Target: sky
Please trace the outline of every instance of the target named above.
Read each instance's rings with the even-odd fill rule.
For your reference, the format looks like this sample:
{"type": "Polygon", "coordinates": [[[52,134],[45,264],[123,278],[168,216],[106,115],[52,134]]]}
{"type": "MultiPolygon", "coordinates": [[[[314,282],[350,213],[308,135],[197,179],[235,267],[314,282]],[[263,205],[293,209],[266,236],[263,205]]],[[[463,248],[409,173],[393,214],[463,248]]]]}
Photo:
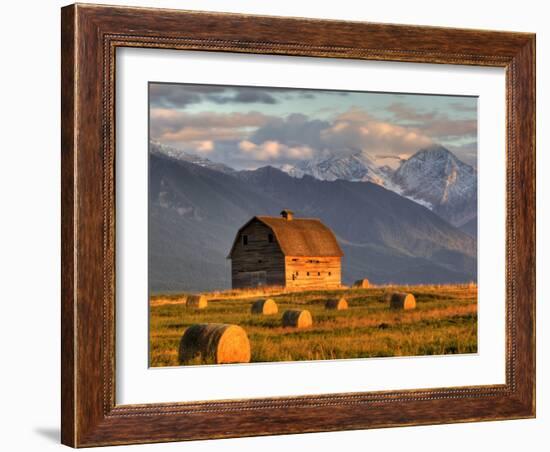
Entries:
{"type": "Polygon", "coordinates": [[[321,159],[329,155],[345,155],[363,151],[379,165],[395,166],[421,149],[432,144],[443,144],[461,160],[475,167],[477,158],[477,97],[297,89],[285,88],[184,84],[149,83],[150,139],[171,147],[226,164],[236,169],[255,169],[262,166],[292,165],[304,160],[321,159]]]}

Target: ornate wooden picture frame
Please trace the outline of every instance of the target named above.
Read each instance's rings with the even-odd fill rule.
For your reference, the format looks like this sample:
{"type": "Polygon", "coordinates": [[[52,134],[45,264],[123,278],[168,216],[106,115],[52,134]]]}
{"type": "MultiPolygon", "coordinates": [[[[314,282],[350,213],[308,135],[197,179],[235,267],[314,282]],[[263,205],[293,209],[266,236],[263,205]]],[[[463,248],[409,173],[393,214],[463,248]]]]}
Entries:
{"type": "Polygon", "coordinates": [[[62,397],[62,443],[75,447],[327,431],[535,417],[535,38],[534,34],[225,14],[76,4],[62,8],[62,397]],[[115,404],[115,81],[116,49],[123,47],[225,52],[502,67],[506,72],[506,383],[499,385],[334,394],[308,396],[134,405],[115,404]]]}

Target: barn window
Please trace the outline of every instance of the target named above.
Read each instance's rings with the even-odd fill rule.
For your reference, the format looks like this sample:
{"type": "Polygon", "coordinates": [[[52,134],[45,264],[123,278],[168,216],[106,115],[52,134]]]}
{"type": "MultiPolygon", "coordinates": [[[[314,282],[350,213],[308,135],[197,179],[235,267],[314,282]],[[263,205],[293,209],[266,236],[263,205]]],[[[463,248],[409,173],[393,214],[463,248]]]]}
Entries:
{"type": "Polygon", "coordinates": [[[307,272],[307,276],[310,276],[310,272],[307,272]]]}
{"type": "Polygon", "coordinates": [[[248,243],[248,235],[243,235],[242,238],[242,243],[243,245],[247,245],[248,243]]]}
{"type": "Polygon", "coordinates": [[[321,276],[321,274],[322,273],[318,272],[318,276],[321,276]]]}
{"type": "Polygon", "coordinates": [[[331,276],[331,272],[328,272],[328,276],[331,276]]]}
{"type": "Polygon", "coordinates": [[[273,235],[274,234],[268,234],[268,241],[269,243],[273,243],[274,240],[273,235]]]}

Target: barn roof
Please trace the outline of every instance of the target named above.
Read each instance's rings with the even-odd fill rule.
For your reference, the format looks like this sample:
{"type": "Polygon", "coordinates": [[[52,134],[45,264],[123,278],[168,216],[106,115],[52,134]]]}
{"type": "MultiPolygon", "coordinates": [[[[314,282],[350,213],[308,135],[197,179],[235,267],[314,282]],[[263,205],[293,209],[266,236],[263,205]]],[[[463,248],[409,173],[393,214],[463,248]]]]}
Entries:
{"type": "Polygon", "coordinates": [[[269,227],[273,232],[280,246],[282,251],[286,256],[309,257],[342,257],[343,253],[332,230],[323,224],[319,219],[309,218],[293,218],[291,221],[280,217],[262,216],[256,216],[239,229],[229,255],[231,255],[242,230],[255,220],[257,220],[269,227]]]}

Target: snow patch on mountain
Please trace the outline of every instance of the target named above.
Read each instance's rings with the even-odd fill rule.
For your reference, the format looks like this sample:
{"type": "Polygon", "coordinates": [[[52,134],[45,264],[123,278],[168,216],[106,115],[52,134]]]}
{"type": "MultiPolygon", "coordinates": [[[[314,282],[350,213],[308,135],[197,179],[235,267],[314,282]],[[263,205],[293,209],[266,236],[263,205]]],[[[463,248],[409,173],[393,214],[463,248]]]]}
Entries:
{"type": "Polygon", "coordinates": [[[204,157],[194,154],[154,141],[149,141],[149,151],[154,154],[159,155],[164,155],[179,160],[188,162],[207,168],[228,174],[235,173],[234,169],[224,164],[210,160],[204,157]]]}
{"type": "Polygon", "coordinates": [[[350,181],[365,182],[371,182],[397,193],[431,210],[433,209],[432,203],[428,201],[409,194],[404,194],[402,187],[393,181],[394,169],[387,165],[379,166],[363,151],[358,151],[348,155],[340,156],[328,153],[324,153],[315,159],[307,161],[300,162],[294,165],[288,164],[282,165],[278,168],[295,178],[301,178],[305,175],[311,176],[319,180],[333,181],[338,179],[350,181]]]}
{"type": "Polygon", "coordinates": [[[279,168],[294,177],[300,178],[305,175],[309,175],[320,180],[333,181],[339,179],[350,181],[356,181],[371,182],[384,186],[387,181],[386,173],[375,164],[373,160],[363,151],[357,151],[350,154],[344,155],[339,155],[323,153],[315,159],[300,162],[294,165],[283,165],[279,168]]]}
{"type": "Polygon", "coordinates": [[[477,172],[474,168],[459,160],[452,152],[440,145],[435,145],[420,150],[410,158],[403,162],[393,174],[391,180],[399,189],[402,195],[415,200],[430,204],[433,211],[454,225],[459,226],[469,221],[477,215],[477,172]]]}

